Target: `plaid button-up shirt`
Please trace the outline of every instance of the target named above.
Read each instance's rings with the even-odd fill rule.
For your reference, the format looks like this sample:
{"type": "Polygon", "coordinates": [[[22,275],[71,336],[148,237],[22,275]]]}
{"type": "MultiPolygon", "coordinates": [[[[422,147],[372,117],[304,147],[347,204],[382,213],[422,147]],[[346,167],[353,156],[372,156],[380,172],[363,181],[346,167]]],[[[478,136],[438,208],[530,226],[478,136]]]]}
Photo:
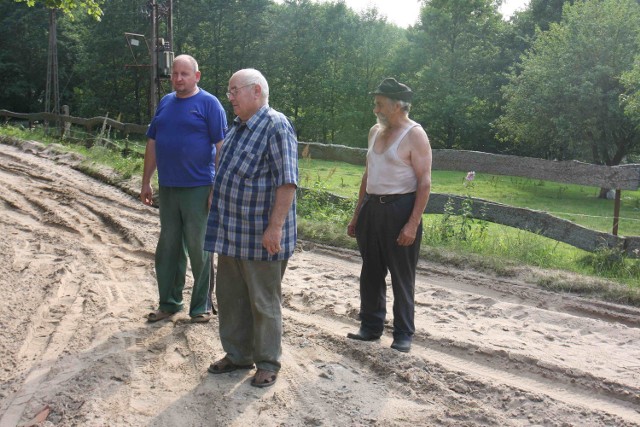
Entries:
{"type": "Polygon", "coordinates": [[[262,245],[262,236],[267,227],[277,188],[285,184],[298,184],[297,143],[294,129],[284,115],[266,105],[259,110],[244,124],[237,117],[223,142],[213,187],[213,200],[209,216],[204,250],[240,259],[271,261],[288,259],[294,251],[297,236],[296,223],[296,205],[295,198],[284,223],[280,252],[271,256],[262,245]]]}

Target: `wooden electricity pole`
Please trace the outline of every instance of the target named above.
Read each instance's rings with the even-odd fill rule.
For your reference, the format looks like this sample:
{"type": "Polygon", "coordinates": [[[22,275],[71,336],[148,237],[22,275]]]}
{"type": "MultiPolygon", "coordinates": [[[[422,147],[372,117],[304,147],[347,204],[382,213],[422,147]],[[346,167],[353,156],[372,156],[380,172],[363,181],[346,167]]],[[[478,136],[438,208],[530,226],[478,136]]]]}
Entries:
{"type": "Polygon", "coordinates": [[[148,112],[151,119],[154,115],[159,101],[164,94],[161,85],[161,79],[165,79],[169,78],[173,56],[172,45],[173,47],[173,0],[169,0],[161,5],[158,4],[158,0],[148,0],[146,12],[151,20],[149,39],[142,34],[127,32],[124,33],[127,44],[134,60],[134,64],[126,64],[125,68],[136,67],[149,67],[149,75],[148,112]],[[139,63],[136,51],[144,42],[149,54],[149,63],[139,63]],[[161,18],[167,18],[166,26],[167,36],[167,40],[159,36],[161,18]]]}
{"type": "Polygon", "coordinates": [[[151,12],[151,34],[150,36],[151,40],[150,47],[151,53],[150,82],[149,105],[149,111],[150,117],[154,116],[157,107],[158,99],[158,84],[157,67],[158,63],[157,46],[157,20],[158,16],[157,9],[158,5],[156,0],[150,0],[151,12]]]}
{"type": "Polygon", "coordinates": [[[153,117],[159,101],[163,95],[161,85],[161,78],[168,78],[166,72],[169,59],[165,53],[171,52],[170,58],[172,58],[173,44],[173,0],[167,0],[160,8],[156,0],[150,0],[151,18],[151,39],[150,48],[151,52],[150,91],[150,116],[153,117]],[[161,18],[166,18],[166,40],[159,36],[160,22],[161,18]]]}
{"type": "Polygon", "coordinates": [[[48,53],[47,76],[45,94],[45,112],[49,113],[60,114],[60,107],[58,75],[57,39],[56,9],[49,9],[49,38],[48,53]]]}

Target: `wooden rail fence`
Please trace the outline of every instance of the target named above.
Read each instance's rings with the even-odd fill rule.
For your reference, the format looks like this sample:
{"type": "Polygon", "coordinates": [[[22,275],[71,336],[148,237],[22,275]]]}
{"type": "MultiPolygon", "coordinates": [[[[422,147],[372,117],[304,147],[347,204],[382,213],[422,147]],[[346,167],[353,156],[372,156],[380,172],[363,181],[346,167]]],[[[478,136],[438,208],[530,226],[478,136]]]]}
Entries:
{"type": "MultiPolygon", "coordinates": [[[[640,186],[640,164],[609,166],[594,165],[576,161],[551,161],[533,158],[493,154],[471,151],[434,149],[433,154],[433,170],[473,171],[491,174],[522,177],[564,183],[616,189],[616,197],[614,209],[614,232],[617,229],[621,190],[637,190],[640,186]]],[[[556,217],[545,212],[510,206],[477,198],[472,198],[472,217],[532,232],[592,252],[602,247],[619,248],[632,257],[640,257],[640,236],[619,236],[615,233],[606,233],[588,229],[572,222],[556,217]]],[[[299,143],[299,154],[315,159],[338,161],[365,166],[366,149],[315,143],[299,143]]],[[[455,211],[459,212],[465,197],[454,195],[432,193],[425,213],[443,214],[446,203],[450,200],[455,211]]]]}

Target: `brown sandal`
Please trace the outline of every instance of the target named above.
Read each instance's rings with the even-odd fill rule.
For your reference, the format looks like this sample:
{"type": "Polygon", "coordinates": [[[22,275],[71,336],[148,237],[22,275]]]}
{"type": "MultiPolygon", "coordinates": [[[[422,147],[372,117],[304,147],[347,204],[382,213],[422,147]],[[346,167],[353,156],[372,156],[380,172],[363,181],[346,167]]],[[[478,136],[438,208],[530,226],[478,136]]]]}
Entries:
{"type": "Polygon", "coordinates": [[[247,365],[237,365],[230,360],[227,356],[226,356],[214,363],[209,366],[208,371],[213,374],[219,374],[231,372],[240,369],[251,369],[255,366],[253,364],[247,365]]]}
{"type": "Polygon", "coordinates": [[[149,323],[153,323],[161,320],[169,318],[176,314],[177,313],[171,313],[158,310],[159,311],[152,312],[147,315],[147,320],[149,323]]]}
{"type": "Polygon", "coordinates": [[[277,372],[263,369],[258,369],[251,382],[251,385],[255,387],[263,388],[271,386],[276,382],[278,374],[277,372]]]}
{"type": "Polygon", "coordinates": [[[211,314],[209,313],[200,313],[202,314],[198,314],[191,317],[191,323],[205,323],[209,322],[211,318],[211,314]]]}

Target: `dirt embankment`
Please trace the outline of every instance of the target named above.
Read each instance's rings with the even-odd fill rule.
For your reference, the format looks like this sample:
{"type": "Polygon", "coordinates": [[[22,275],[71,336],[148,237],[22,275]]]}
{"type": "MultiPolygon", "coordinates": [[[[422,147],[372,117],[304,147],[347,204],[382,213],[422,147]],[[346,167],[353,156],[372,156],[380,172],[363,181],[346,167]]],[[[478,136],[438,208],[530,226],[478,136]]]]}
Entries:
{"type": "Polygon", "coordinates": [[[284,279],[284,315],[283,368],[276,386],[262,390],[249,386],[252,372],[242,371],[215,376],[206,373],[207,365],[222,354],[215,317],[211,324],[190,324],[185,314],[159,324],[147,324],[143,318],[156,304],[153,255],[159,229],[158,213],[123,192],[72,169],[75,160],[28,144],[20,148],[0,144],[0,288],[3,296],[0,326],[0,427],[22,425],[91,426],[317,426],[321,425],[434,426],[621,426],[640,425],[640,310],[545,292],[521,282],[421,262],[416,288],[416,335],[412,352],[406,355],[390,349],[390,330],[380,342],[366,343],[346,340],[346,332],[357,330],[359,256],[353,252],[301,243],[284,279]]]}

